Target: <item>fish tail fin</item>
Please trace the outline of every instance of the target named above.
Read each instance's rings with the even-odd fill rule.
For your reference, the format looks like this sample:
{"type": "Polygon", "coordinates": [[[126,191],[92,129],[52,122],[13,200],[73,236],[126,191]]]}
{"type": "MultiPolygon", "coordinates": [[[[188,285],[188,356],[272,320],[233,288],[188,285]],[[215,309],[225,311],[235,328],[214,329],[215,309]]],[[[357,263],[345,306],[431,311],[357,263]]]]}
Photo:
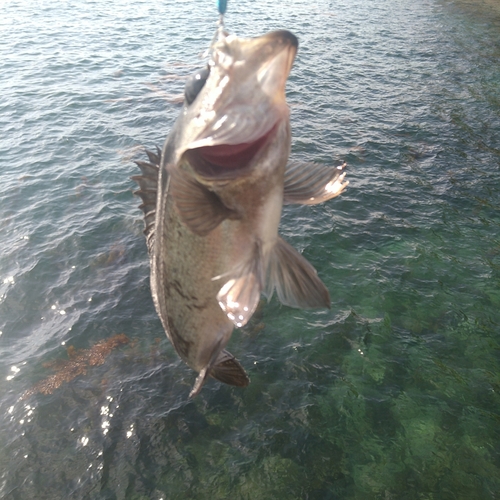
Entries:
{"type": "Polygon", "coordinates": [[[219,355],[216,361],[209,371],[209,375],[219,381],[229,385],[240,387],[247,387],[250,381],[248,376],[244,369],[232,354],[225,350],[223,350],[219,355]]]}
{"type": "Polygon", "coordinates": [[[205,381],[209,374],[209,367],[207,366],[201,370],[189,395],[189,398],[192,398],[199,394],[199,393],[205,382],[205,381]]]}
{"type": "Polygon", "coordinates": [[[268,269],[268,279],[265,293],[270,298],[275,288],[281,303],[288,306],[302,308],[330,307],[330,299],[328,290],[319,278],[316,271],[312,265],[290,245],[279,237],[270,255],[268,269]]]}
{"type": "Polygon", "coordinates": [[[207,366],[201,370],[189,395],[190,398],[195,397],[201,390],[206,380],[209,375],[215,379],[226,384],[239,387],[245,387],[249,385],[250,380],[244,369],[232,354],[225,350],[222,350],[218,355],[215,362],[207,364],[207,366]]]}

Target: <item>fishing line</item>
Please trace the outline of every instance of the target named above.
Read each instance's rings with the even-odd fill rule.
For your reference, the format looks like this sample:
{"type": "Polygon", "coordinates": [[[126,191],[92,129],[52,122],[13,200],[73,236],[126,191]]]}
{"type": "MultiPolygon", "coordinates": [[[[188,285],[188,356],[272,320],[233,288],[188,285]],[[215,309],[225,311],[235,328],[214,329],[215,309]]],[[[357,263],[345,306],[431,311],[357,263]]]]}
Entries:
{"type": "Polygon", "coordinates": [[[217,0],[217,7],[219,14],[219,18],[217,22],[217,26],[216,31],[208,49],[203,53],[202,57],[205,58],[210,56],[213,46],[216,42],[220,41],[225,38],[228,34],[224,28],[224,14],[226,13],[228,0],[217,0]]]}
{"type": "Polygon", "coordinates": [[[218,28],[217,31],[218,37],[219,39],[224,36],[226,36],[224,32],[224,14],[226,13],[227,7],[227,0],[217,0],[217,6],[219,14],[218,28]]]}
{"type": "Polygon", "coordinates": [[[188,103],[191,103],[195,99],[208,77],[213,46],[218,42],[224,39],[228,34],[224,29],[224,15],[227,9],[227,0],[217,0],[217,7],[219,14],[216,31],[209,46],[210,47],[200,54],[200,59],[208,59],[207,67],[202,70],[191,77],[186,83],[184,94],[188,103]]]}

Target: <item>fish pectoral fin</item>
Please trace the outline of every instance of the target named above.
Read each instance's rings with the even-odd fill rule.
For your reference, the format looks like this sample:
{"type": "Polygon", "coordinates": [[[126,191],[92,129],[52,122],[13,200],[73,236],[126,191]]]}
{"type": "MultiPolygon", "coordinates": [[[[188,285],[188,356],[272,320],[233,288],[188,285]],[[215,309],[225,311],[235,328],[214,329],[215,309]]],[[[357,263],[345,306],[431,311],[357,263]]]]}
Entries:
{"type": "Polygon", "coordinates": [[[200,236],[205,236],[217,227],[221,222],[227,218],[235,218],[234,211],[225,206],[218,196],[207,188],[177,168],[170,171],[170,192],[174,200],[177,211],[182,222],[194,233],[200,236]]]}
{"type": "Polygon", "coordinates": [[[231,278],[226,282],[217,295],[217,299],[221,308],[236,327],[241,327],[245,326],[255,311],[259,302],[261,293],[265,283],[262,255],[260,245],[256,244],[255,249],[249,260],[243,263],[235,272],[230,274],[231,278]]]}
{"type": "Polygon", "coordinates": [[[285,172],[284,187],[284,204],[299,204],[312,205],[321,203],[337,196],[343,192],[349,183],[348,181],[344,181],[346,164],[336,167],[332,167],[312,162],[297,162],[295,161],[288,164],[285,172]]]}
{"type": "Polygon", "coordinates": [[[266,294],[269,298],[275,289],[281,303],[288,306],[302,308],[330,307],[330,299],[328,290],[319,278],[316,271],[312,265],[290,245],[279,237],[270,256],[266,294]]]}
{"type": "Polygon", "coordinates": [[[215,363],[211,368],[209,372],[210,375],[217,380],[226,384],[239,387],[245,387],[249,385],[250,380],[244,369],[234,356],[224,349],[219,355],[215,363]]]}

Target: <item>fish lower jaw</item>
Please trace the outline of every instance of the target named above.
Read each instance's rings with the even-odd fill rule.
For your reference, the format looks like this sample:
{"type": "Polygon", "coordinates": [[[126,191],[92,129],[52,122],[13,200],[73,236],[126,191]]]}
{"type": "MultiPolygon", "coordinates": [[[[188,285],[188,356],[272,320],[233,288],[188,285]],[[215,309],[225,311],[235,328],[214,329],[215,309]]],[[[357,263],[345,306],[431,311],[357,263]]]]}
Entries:
{"type": "Polygon", "coordinates": [[[280,122],[278,120],[266,131],[254,138],[249,139],[248,135],[243,134],[240,142],[235,141],[234,138],[226,142],[224,140],[218,141],[213,144],[199,147],[191,147],[183,154],[190,164],[196,173],[206,179],[229,179],[237,177],[241,175],[250,168],[262,150],[274,139],[280,122]]]}

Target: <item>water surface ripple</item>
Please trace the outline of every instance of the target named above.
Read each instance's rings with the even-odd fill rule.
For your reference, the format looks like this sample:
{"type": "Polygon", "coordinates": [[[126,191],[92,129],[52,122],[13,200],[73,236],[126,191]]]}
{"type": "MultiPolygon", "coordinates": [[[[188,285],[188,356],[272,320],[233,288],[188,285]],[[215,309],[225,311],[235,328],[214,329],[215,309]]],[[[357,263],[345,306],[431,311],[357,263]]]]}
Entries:
{"type": "Polygon", "coordinates": [[[186,399],[196,375],[180,362],[164,335],[151,301],[142,221],[130,176],[139,173],[132,161],[141,157],[143,147],[161,146],[178,113],[184,78],[201,65],[200,55],[213,37],[216,15],[213,2],[162,2],[153,0],[67,1],[4,0],[0,5],[0,454],[0,498],[13,499],[304,499],[499,499],[500,486],[500,379],[499,374],[500,276],[500,9],[494,0],[412,0],[393,1],[331,0],[285,2],[235,0],[229,3],[226,28],[241,36],[258,35],[273,29],[289,29],[299,37],[300,50],[286,90],[292,111],[293,158],[329,163],[348,162],[350,187],[340,198],[316,207],[286,207],[280,232],[314,264],[330,291],[333,305],[330,311],[297,311],[279,305],[275,299],[259,308],[250,325],[233,335],[230,348],[250,373],[251,385],[245,391],[210,381],[195,400],[186,399]]]}

